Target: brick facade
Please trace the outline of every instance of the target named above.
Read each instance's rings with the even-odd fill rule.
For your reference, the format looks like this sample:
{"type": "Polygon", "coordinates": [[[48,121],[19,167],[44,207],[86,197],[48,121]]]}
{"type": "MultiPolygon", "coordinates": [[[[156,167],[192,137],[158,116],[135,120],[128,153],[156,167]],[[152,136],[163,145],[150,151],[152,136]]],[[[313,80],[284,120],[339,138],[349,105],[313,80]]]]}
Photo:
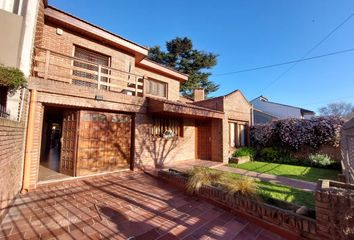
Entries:
{"type": "MultiPolygon", "coordinates": [[[[110,57],[110,67],[112,68],[121,70],[126,72],[130,72],[135,74],[167,83],[168,88],[167,95],[167,99],[177,101],[179,98],[179,81],[170,78],[143,68],[142,66],[136,66],[135,57],[122,50],[117,49],[100,42],[96,41],[71,30],[66,28],[65,26],[58,25],[46,20],[43,26],[43,40],[38,42],[36,46],[60,53],[69,56],[73,56],[75,47],[78,46],[106,55],[110,57]],[[62,35],[58,35],[56,32],[58,27],[63,30],[62,35]]],[[[62,68],[54,69],[58,75],[67,75],[71,71],[62,68]]],[[[41,25],[37,31],[41,34],[41,25]]],[[[114,83],[115,79],[110,81],[114,83]]]]}
{"type": "Polygon", "coordinates": [[[221,122],[217,122],[217,120],[213,120],[213,133],[212,146],[214,154],[213,155],[213,160],[227,162],[229,157],[236,149],[230,146],[229,139],[229,122],[232,121],[244,123],[248,125],[248,126],[252,124],[252,117],[251,112],[252,106],[243,95],[239,90],[237,90],[225,96],[204,100],[205,101],[194,102],[194,104],[200,106],[224,112],[224,118],[221,122]]]}
{"type": "MultiPolygon", "coordinates": [[[[132,140],[134,141],[134,164],[136,168],[158,166],[180,160],[193,160],[196,156],[196,136],[194,116],[183,116],[183,137],[168,139],[152,136],[153,115],[149,113],[147,94],[140,97],[126,95],[119,92],[108,91],[41,78],[35,75],[29,79],[29,89],[37,91],[34,125],[28,127],[34,129],[33,147],[31,152],[30,188],[35,188],[37,184],[40,160],[43,119],[46,107],[53,106],[66,109],[105,111],[124,113],[128,113],[135,117],[135,135],[132,140]],[[101,100],[95,100],[96,96],[101,96],[101,100]]],[[[44,48],[70,57],[74,55],[75,45],[106,55],[110,57],[110,67],[124,72],[128,72],[167,83],[167,100],[177,102],[180,98],[179,93],[180,81],[167,72],[163,73],[160,69],[154,70],[148,65],[141,64],[135,55],[113,45],[109,42],[99,40],[84,32],[73,30],[73,28],[54,20],[46,15],[47,13],[41,4],[38,16],[37,34],[35,44],[41,49],[37,55],[43,57],[44,48]],[[63,31],[58,35],[58,29],[63,31]]],[[[227,120],[210,118],[212,128],[211,135],[212,142],[211,161],[224,161],[227,155],[223,150],[227,143],[225,136],[225,122],[228,127],[227,120]]],[[[209,101],[204,101],[199,105],[215,110],[224,111],[225,100],[230,104],[240,94],[235,92],[236,96],[222,97],[209,101]]],[[[59,75],[68,75],[70,70],[49,65],[49,70],[59,75]]],[[[71,59],[59,61],[51,57],[52,64],[62,64],[71,59]]],[[[238,99],[239,104],[245,104],[238,99]]],[[[52,13],[58,10],[51,9],[52,13]]],[[[228,117],[233,115],[229,113],[228,117]]],[[[238,116],[238,120],[242,119],[238,116]]]]}
{"type": "Polygon", "coordinates": [[[143,114],[137,114],[136,118],[135,143],[135,161],[136,167],[142,167],[140,168],[159,166],[179,160],[190,160],[195,158],[195,121],[191,119],[183,119],[184,135],[185,136],[171,139],[165,139],[158,137],[153,137],[151,134],[152,119],[149,115],[143,114]]]}
{"type": "Polygon", "coordinates": [[[2,218],[2,217],[6,212],[7,208],[12,202],[21,189],[22,183],[23,162],[25,145],[24,144],[26,129],[25,121],[27,117],[27,112],[28,92],[26,91],[24,95],[22,111],[21,116],[21,121],[14,121],[0,118],[0,184],[0,223],[2,218]]]}
{"type": "MultiPolygon", "coordinates": [[[[224,147],[223,149],[225,158],[228,159],[231,155],[236,149],[234,147],[230,147],[229,140],[229,121],[234,121],[244,123],[246,123],[249,127],[252,123],[251,114],[252,106],[243,95],[241,91],[237,90],[225,96],[224,101],[224,107],[225,117],[223,127],[224,147]]],[[[248,136],[248,131],[246,133],[248,136]]]]}

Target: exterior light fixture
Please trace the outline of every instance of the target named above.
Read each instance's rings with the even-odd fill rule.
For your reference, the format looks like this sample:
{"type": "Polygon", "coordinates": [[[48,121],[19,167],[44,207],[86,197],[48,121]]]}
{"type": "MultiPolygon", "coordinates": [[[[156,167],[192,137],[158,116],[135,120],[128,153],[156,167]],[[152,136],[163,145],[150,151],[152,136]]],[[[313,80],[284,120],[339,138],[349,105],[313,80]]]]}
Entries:
{"type": "Polygon", "coordinates": [[[101,95],[95,95],[95,100],[102,101],[103,100],[103,96],[101,95]]]}

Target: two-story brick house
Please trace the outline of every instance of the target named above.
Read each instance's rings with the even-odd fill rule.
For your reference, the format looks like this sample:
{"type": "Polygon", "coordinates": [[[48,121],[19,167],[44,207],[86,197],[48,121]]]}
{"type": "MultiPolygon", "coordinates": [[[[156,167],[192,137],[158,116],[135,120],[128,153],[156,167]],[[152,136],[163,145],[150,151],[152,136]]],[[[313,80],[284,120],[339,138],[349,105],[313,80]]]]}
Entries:
{"type": "Polygon", "coordinates": [[[24,189],[35,188],[38,182],[62,178],[88,175],[125,169],[134,169],[159,166],[176,161],[200,159],[223,162],[227,160],[231,148],[247,144],[247,126],[251,124],[251,106],[239,90],[225,96],[205,100],[200,90],[196,90],[196,97],[194,101],[181,98],[179,92],[180,84],[188,80],[188,76],[167,68],[147,59],[148,49],[69,14],[49,6],[44,1],[39,9],[33,61],[33,70],[28,85],[30,92],[29,111],[24,173],[24,189]]]}

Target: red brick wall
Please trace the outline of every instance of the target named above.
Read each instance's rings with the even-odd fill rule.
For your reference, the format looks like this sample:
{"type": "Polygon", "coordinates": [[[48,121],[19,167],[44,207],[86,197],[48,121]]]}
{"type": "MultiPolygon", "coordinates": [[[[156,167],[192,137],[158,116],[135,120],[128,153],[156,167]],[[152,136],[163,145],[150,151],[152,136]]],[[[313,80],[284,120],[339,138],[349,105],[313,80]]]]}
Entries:
{"type": "Polygon", "coordinates": [[[196,105],[222,111],[225,113],[224,119],[220,122],[213,120],[212,129],[212,155],[213,160],[227,162],[229,156],[236,150],[229,146],[229,120],[236,121],[245,122],[250,125],[251,121],[251,106],[247,100],[245,99],[240,91],[236,91],[226,96],[193,103],[196,105]]]}
{"type": "Polygon", "coordinates": [[[25,121],[27,117],[27,98],[28,94],[26,90],[22,112],[22,121],[20,122],[4,119],[0,118],[0,223],[2,218],[2,217],[6,212],[6,208],[14,199],[14,198],[19,192],[22,186],[23,161],[24,155],[24,143],[26,130],[25,129],[25,121]]]}
{"type": "Polygon", "coordinates": [[[354,184],[348,184],[326,180],[319,181],[317,189],[315,193],[315,202],[317,233],[318,239],[334,239],[343,240],[354,239],[354,223],[353,219],[354,213],[354,205],[353,201],[354,197],[354,184]]]}
{"type": "Polygon", "coordinates": [[[219,98],[214,98],[202,101],[192,103],[198,106],[204,107],[220,111],[224,111],[224,108],[223,103],[224,97],[217,97],[219,98]]]}
{"type": "Polygon", "coordinates": [[[40,0],[39,3],[39,7],[37,17],[36,32],[34,42],[34,46],[41,46],[43,41],[44,25],[44,4],[42,0],[40,0]]]}
{"type": "Polygon", "coordinates": [[[153,137],[151,133],[152,131],[152,118],[145,114],[136,114],[136,128],[135,132],[136,136],[135,145],[135,161],[136,167],[141,167],[141,168],[170,163],[173,161],[190,160],[195,158],[195,120],[184,119],[184,136],[172,139],[164,139],[160,137],[153,137]]]}
{"type": "Polygon", "coordinates": [[[251,105],[243,96],[240,91],[236,91],[229,95],[224,98],[224,107],[225,115],[223,127],[223,138],[224,146],[223,150],[224,154],[224,161],[228,161],[229,156],[237,149],[230,147],[229,138],[229,120],[248,123],[249,126],[251,123],[251,105]]]}

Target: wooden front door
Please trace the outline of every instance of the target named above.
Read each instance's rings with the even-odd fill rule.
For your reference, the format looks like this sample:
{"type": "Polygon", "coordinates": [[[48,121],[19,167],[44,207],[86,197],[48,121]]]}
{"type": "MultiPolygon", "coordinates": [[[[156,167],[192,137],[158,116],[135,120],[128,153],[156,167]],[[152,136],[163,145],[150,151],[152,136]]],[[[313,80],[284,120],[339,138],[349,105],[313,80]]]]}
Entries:
{"type": "Polygon", "coordinates": [[[80,124],[78,152],[77,172],[78,176],[86,175],[96,173],[113,171],[119,169],[129,168],[130,164],[131,131],[131,115],[88,111],[80,111],[80,124]]]}
{"type": "Polygon", "coordinates": [[[62,173],[71,176],[75,176],[75,168],[77,148],[77,141],[78,119],[78,111],[64,111],[63,116],[63,121],[62,132],[61,143],[60,166],[60,173],[62,173]]]}
{"type": "Polygon", "coordinates": [[[211,160],[211,125],[210,121],[196,121],[196,158],[198,159],[207,160],[211,160]]]}

